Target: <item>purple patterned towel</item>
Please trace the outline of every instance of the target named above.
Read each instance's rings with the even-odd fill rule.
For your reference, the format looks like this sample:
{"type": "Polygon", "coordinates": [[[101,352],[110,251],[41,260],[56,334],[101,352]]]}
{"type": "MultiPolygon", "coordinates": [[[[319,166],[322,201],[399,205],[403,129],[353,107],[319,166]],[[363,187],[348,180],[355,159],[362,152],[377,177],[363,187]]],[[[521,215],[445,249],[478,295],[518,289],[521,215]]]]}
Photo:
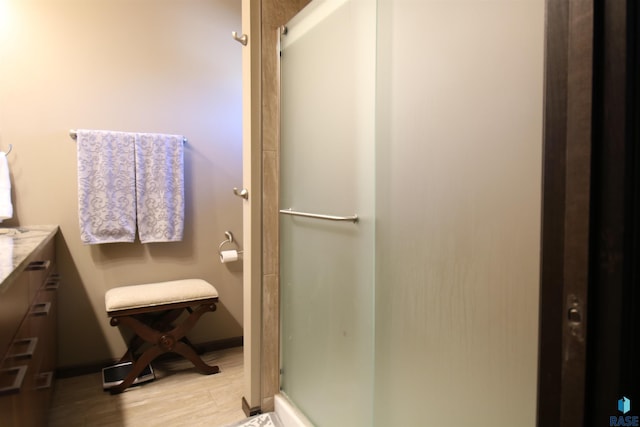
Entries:
{"type": "Polygon", "coordinates": [[[136,226],[134,142],[134,135],[122,132],[77,130],[78,156],[78,199],[81,240],[86,244],[95,244],[121,242],[133,242],[135,238],[136,226]]]}
{"type": "Polygon", "coordinates": [[[137,133],[135,140],[135,155],[138,234],[142,243],[163,242],[173,242],[182,240],[184,227],[184,137],[180,135],[175,135],[144,133],[137,133]]]}

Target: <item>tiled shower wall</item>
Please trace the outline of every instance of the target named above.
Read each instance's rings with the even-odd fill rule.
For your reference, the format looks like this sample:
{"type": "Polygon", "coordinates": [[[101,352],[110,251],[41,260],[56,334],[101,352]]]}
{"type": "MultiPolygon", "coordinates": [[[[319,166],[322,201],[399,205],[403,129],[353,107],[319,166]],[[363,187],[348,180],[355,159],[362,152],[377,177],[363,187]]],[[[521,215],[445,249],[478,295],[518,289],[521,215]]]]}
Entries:
{"type": "Polygon", "coordinates": [[[280,28],[311,0],[263,0],[261,7],[262,31],[261,35],[262,87],[262,131],[263,229],[263,274],[262,287],[263,295],[262,332],[262,411],[270,411],[274,410],[274,396],[279,390],[279,267],[279,155],[280,129],[279,102],[280,98],[278,41],[280,28]]]}

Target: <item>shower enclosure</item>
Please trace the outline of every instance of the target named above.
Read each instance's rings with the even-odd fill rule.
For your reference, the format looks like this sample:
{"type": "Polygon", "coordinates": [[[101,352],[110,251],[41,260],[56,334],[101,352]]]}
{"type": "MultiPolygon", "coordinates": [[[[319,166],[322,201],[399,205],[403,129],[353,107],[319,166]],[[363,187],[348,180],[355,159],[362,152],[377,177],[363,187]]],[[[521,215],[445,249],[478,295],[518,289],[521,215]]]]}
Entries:
{"type": "Polygon", "coordinates": [[[317,426],[473,425],[478,426],[535,425],[537,371],[542,125],[544,2],[499,0],[485,2],[386,0],[314,0],[287,25],[281,36],[281,146],[280,173],[281,387],[284,394],[317,426]]]}

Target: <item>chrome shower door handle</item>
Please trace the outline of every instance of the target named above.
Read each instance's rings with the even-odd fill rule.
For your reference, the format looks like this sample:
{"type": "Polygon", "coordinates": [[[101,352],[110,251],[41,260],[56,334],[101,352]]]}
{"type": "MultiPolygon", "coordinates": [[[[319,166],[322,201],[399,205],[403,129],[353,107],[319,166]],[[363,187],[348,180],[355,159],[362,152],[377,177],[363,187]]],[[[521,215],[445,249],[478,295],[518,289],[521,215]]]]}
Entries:
{"type": "Polygon", "coordinates": [[[290,208],[288,209],[283,209],[279,210],[279,213],[288,215],[295,216],[310,218],[333,221],[344,222],[351,222],[356,223],[360,220],[357,214],[349,216],[342,216],[319,214],[305,212],[295,211],[290,208]]]}

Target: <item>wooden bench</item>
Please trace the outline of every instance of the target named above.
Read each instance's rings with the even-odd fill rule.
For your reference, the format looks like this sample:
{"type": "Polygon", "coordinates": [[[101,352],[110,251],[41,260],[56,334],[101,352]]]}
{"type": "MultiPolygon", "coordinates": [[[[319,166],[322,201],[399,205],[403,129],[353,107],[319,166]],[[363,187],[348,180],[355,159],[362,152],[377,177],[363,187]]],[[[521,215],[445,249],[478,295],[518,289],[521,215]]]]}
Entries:
{"type": "Polygon", "coordinates": [[[105,306],[112,326],[124,325],[136,334],[131,340],[125,354],[119,362],[130,361],[134,362],[131,370],[121,383],[109,389],[112,394],[120,393],[130,386],[148,364],[162,354],[170,352],[176,353],[191,361],[202,374],[214,374],[219,372],[218,366],[207,365],[200,357],[186,336],[204,313],[215,311],[219,293],[214,286],[200,278],[172,281],[119,287],[108,290],[105,295],[105,306]],[[177,326],[172,325],[185,310],[189,312],[188,316],[177,326]],[[135,353],[146,343],[151,345],[138,356],[135,353]]]}

